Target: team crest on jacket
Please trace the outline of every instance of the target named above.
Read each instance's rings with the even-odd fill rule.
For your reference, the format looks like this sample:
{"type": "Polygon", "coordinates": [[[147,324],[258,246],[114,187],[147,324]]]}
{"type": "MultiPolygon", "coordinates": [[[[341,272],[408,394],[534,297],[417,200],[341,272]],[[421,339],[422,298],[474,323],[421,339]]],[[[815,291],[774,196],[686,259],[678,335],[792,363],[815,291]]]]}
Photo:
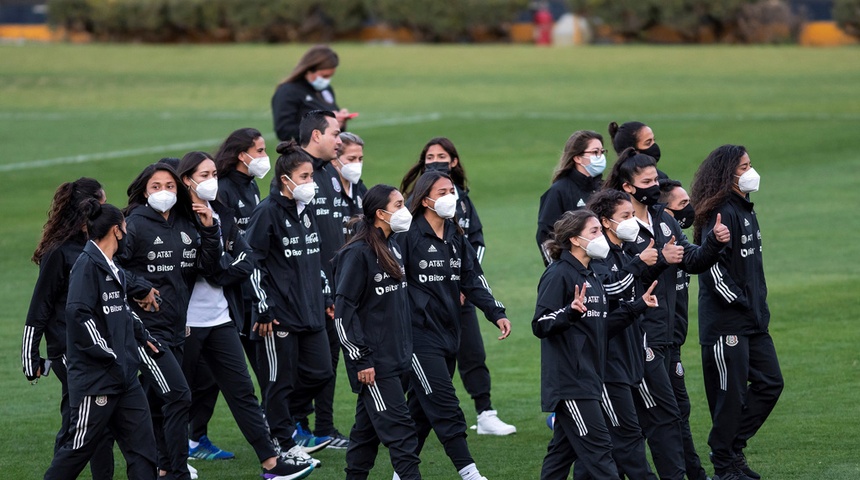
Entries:
{"type": "Polygon", "coordinates": [[[341,192],[342,188],[339,179],[335,177],[331,178],[332,185],[335,191],[339,193],[341,192]]]}
{"type": "Polygon", "coordinates": [[[649,346],[647,349],[646,347],[646,356],[645,358],[647,362],[651,362],[655,359],[655,355],[653,351],[649,346]]]}
{"type": "Polygon", "coordinates": [[[277,331],[276,334],[279,338],[285,338],[288,336],[288,332],[284,331],[277,331]]]}
{"type": "Polygon", "coordinates": [[[684,377],[684,369],[681,362],[678,362],[676,365],[675,372],[676,376],[680,377],[684,377]]]}
{"type": "Polygon", "coordinates": [[[308,215],[305,215],[303,219],[303,222],[306,228],[310,228],[311,224],[311,223],[310,219],[308,215]]]}
{"type": "Polygon", "coordinates": [[[672,234],[671,230],[667,224],[665,222],[661,222],[660,226],[663,234],[668,237],[672,234]]]}
{"type": "Polygon", "coordinates": [[[732,347],[738,345],[738,337],[735,335],[729,335],[727,336],[726,337],[726,345],[732,347]]]}
{"type": "Polygon", "coordinates": [[[95,403],[96,405],[101,407],[106,406],[108,402],[107,397],[106,395],[100,395],[95,398],[95,403]]]}
{"type": "Polygon", "coordinates": [[[192,240],[190,236],[184,232],[180,232],[182,241],[185,245],[190,245],[192,242],[192,240]]]}

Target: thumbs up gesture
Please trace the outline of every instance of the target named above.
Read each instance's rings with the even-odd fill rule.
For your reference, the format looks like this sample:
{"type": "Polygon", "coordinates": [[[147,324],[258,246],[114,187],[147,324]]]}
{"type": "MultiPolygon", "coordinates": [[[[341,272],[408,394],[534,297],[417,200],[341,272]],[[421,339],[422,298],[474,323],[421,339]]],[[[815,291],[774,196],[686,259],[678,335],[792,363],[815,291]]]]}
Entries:
{"type": "Polygon", "coordinates": [[[654,239],[652,238],[648,246],[639,255],[640,260],[648,266],[653,266],[657,261],[658,257],[658,253],[654,245],[654,239]]]}
{"type": "Polygon", "coordinates": [[[676,240],[674,234],[667,243],[663,247],[661,252],[667,263],[672,264],[679,264],[683,259],[684,250],[682,246],[675,245],[676,240]]]}
{"type": "Polygon", "coordinates": [[[731,237],[730,231],[721,221],[721,214],[717,212],[716,221],[713,230],[716,238],[719,242],[724,244],[729,242],[731,237]]]}

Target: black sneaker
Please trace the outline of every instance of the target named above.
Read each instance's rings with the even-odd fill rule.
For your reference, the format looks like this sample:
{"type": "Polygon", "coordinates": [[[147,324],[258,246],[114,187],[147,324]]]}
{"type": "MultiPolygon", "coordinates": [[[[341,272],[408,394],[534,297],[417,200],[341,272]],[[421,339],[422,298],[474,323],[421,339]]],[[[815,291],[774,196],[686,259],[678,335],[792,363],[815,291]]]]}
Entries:
{"type": "Polygon", "coordinates": [[[737,466],[733,464],[726,470],[720,473],[716,473],[713,478],[713,480],[753,480],[737,468],[737,466]]]}
{"type": "Polygon", "coordinates": [[[310,464],[303,464],[287,463],[278,458],[277,464],[271,469],[267,469],[263,468],[262,478],[269,480],[293,480],[302,479],[311,474],[314,469],[314,466],[310,464]]]}
{"type": "Polygon", "coordinates": [[[328,445],[327,449],[347,449],[349,445],[349,438],[345,436],[338,431],[335,431],[331,436],[332,440],[330,444],[328,445]]]}
{"type": "Polygon", "coordinates": [[[750,478],[754,480],[759,480],[762,476],[751,469],[746,461],[745,456],[742,451],[735,452],[734,465],[745,475],[750,478]]]}

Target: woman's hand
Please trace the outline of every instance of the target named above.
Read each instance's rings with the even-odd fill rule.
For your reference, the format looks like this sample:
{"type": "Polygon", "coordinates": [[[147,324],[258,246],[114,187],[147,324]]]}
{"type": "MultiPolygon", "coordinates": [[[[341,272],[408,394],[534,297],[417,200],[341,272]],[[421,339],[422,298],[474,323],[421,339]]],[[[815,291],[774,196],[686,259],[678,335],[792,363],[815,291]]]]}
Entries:
{"type": "Polygon", "coordinates": [[[656,286],[659,283],[655,280],[651,285],[649,289],[643,294],[642,298],[646,305],[651,308],[655,308],[659,305],[657,297],[653,295],[653,291],[656,286]]]}
{"type": "Polygon", "coordinates": [[[497,326],[501,332],[501,336],[498,337],[498,340],[503,340],[509,336],[511,331],[511,322],[506,318],[502,318],[496,321],[497,326]]]}
{"type": "Polygon", "coordinates": [[[653,266],[657,262],[658,258],[658,253],[654,245],[654,239],[652,238],[648,246],[639,255],[639,259],[648,266],[653,266]]]}
{"type": "Polygon", "coordinates": [[[357,374],[359,382],[366,385],[373,385],[375,382],[375,368],[371,367],[360,371],[357,374]]]}
{"type": "Polygon", "coordinates": [[[670,264],[679,264],[683,259],[684,250],[682,246],[675,245],[676,240],[674,234],[669,241],[665,244],[662,250],[662,254],[666,261],[670,264]]]}
{"type": "Polygon", "coordinates": [[[721,214],[717,212],[716,221],[713,230],[716,238],[719,242],[724,244],[729,242],[731,238],[730,231],[725,225],[721,223],[721,214]]]}
{"type": "Polygon", "coordinates": [[[257,332],[261,337],[270,336],[273,332],[273,325],[279,325],[278,321],[273,319],[271,323],[255,323],[252,328],[252,330],[257,332]]]}
{"type": "Polygon", "coordinates": [[[347,109],[343,108],[338,111],[334,111],[335,116],[337,121],[341,128],[345,127],[347,121],[352,117],[350,112],[347,109]]]}
{"type": "Polygon", "coordinates": [[[333,320],[334,319],[335,309],[334,305],[331,305],[331,306],[325,309],[326,316],[327,316],[329,320],[333,320]]]}
{"type": "Polygon", "coordinates": [[[192,209],[197,215],[202,225],[206,227],[211,227],[213,224],[213,219],[212,210],[206,206],[201,204],[192,203],[192,209]]]}
{"type": "Polygon", "coordinates": [[[142,299],[135,299],[135,302],[139,305],[142,310],[149,312],[155,312],[159,311],[159,305],[157,301],[156,296],[160,295],[160,292],[154,288],[151,288],[150,292],[142,299]]]}
{"type": "Polygon", "coordinates": [[[571,308],[579,313],[583,314],[587,311],[587,307],[585,306],[586,290],[586,285],[587,284],[583,283],[582,288],[575,286],[574,299],[571,304],[571,308]]]}

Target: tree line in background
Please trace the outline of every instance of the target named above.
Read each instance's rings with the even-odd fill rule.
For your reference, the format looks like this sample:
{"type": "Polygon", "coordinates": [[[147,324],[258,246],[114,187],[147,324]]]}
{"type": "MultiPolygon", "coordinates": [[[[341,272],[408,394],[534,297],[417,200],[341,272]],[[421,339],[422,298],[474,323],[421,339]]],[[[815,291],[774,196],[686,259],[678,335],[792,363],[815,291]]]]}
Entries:
{"type": "MultiPolygon", "coordinates": [[[[512,25],[531,21],[531,14],[541,3],[530,0],[468,0],[446,1],[407,0],[49,0],[49,23],[70,32],[83,32],[105,41],[181,42],[303,42],[386,38],[403,41],[437,42],[510,41],[512,25]]],[[[593,28],[595,41],[614,42],[647,41],[757,43],[786,43],[794,41],[804,18],[803,12],[793,11],[787,0],[566,0],[568,10],[588,18],[593,28]]],[[[833,16],[841,28],[851,35],[860,36],[860,0],[833,0],[833,16]]]]}

